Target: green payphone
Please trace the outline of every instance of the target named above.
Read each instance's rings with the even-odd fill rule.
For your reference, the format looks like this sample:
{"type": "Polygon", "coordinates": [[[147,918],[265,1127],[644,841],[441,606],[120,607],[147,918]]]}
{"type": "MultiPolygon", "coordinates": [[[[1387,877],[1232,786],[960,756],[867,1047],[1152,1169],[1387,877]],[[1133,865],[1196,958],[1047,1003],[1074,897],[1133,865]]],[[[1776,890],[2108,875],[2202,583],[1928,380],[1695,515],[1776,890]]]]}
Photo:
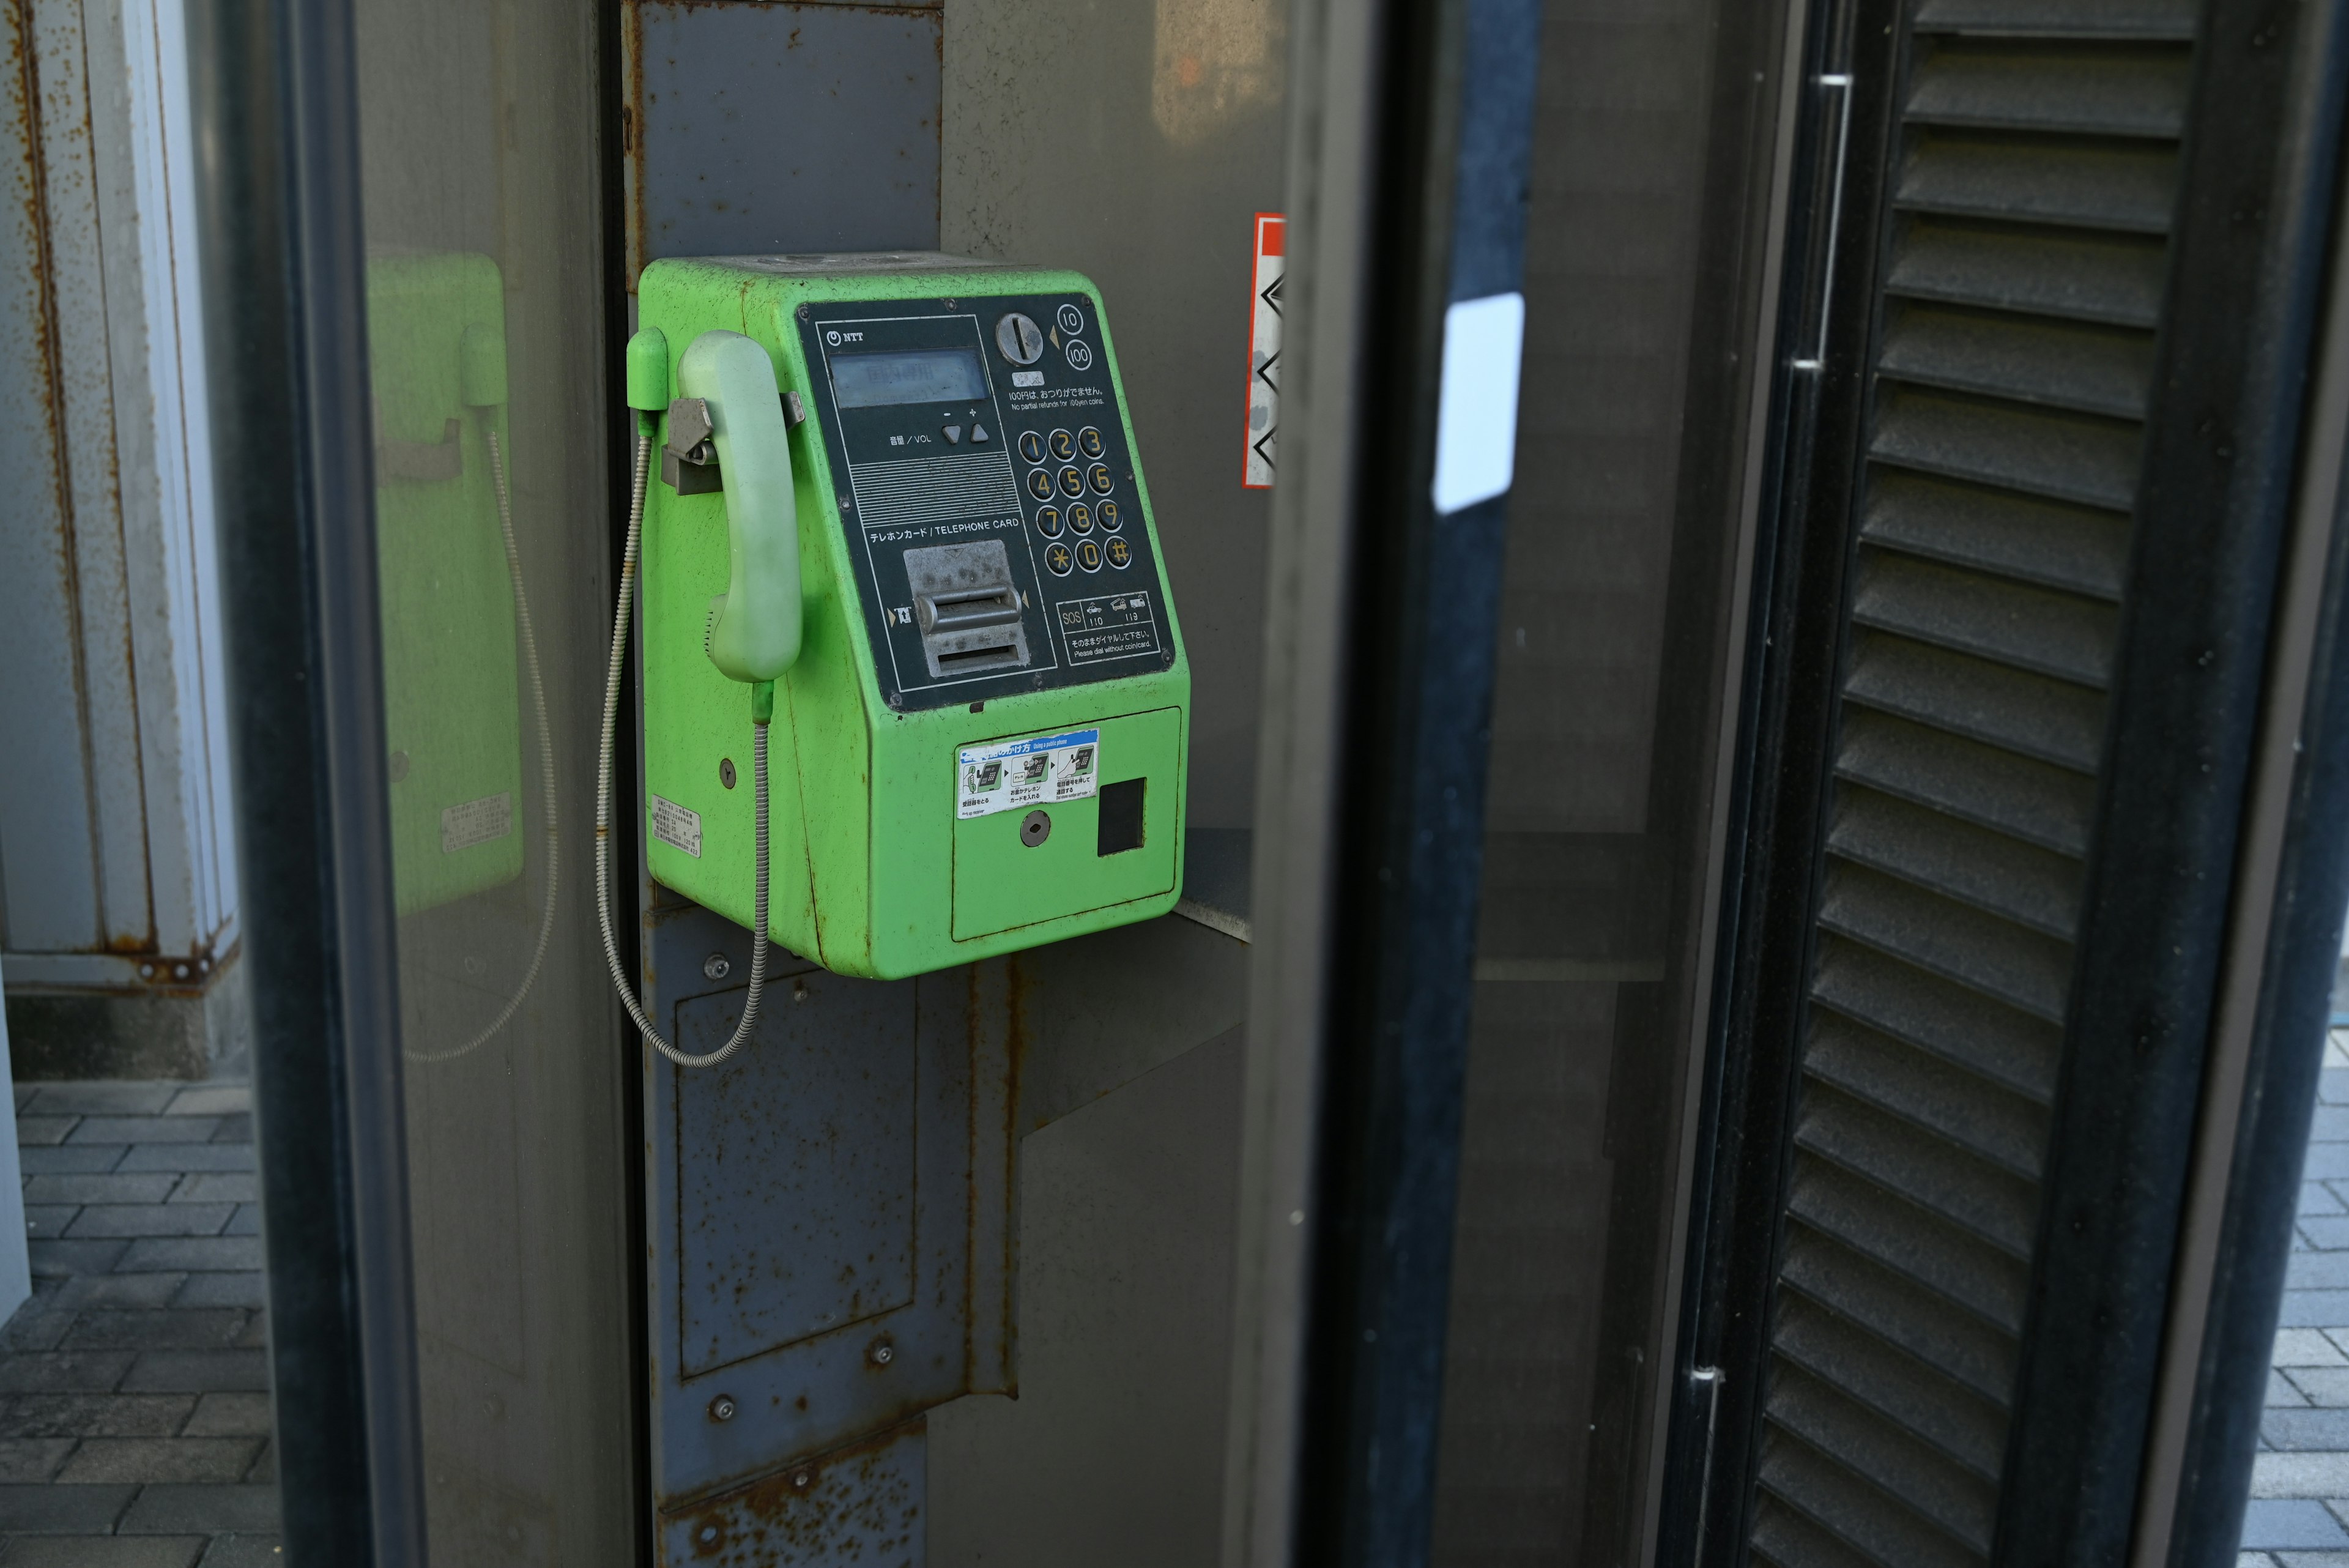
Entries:
{"type": "MultiPolygon", "coordinates": [[[[1102,301],[1085,277],[933,254],[660,260],[643,271],[627,390],[640,424],[628,544],[609,674],[598,822],[599,900],[615,980],[627,992],[608,917],[610,760],[634,576],[641,553],[646,829],[654,879],[836,972],[895,979],[1160,915],[1179,898],[1189,678],[1102,301]],[[781,729],[770,776],[769,725],[781,729]]],[[[758,941],[740,1026],[720,1058],[750,1035],[765,968],[758,941]]]]}

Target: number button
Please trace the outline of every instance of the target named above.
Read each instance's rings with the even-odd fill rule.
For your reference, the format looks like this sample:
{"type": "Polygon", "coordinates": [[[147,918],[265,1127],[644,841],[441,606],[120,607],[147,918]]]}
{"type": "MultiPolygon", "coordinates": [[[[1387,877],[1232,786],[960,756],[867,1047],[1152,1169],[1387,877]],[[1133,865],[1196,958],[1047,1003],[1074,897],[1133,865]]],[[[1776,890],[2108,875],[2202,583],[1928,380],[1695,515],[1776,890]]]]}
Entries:
{"type": "Polygon", "coordinates": [[[1028,487],[1031,494],[1040,501],[1050,499],[1053,493],[1053,478],[1048,472],[1042,469],[1038,469],[1031,472],[1028,478],[1028,487]]]}
{"type": "Polygon", "coordinates": [[[1076,555],[1079,563],[1088,574],[1099,571],[1103,562],[1101,548],[1095,541],[1089,538],[1081,542],[1077,546],[1076,555]]]}
{"type": "Polygon", "coordinates": [[[1092,488],[1098,494],[1107,494],[1112,489],[1113,481],[1110,471],[1104,464],[1095,463],[1090,468],[1089,478],[1092,488]]]}
{"type": "Polygon", "coordinates": [[[1117,533],[1122,527],[1122,511],[1115,500],[1104,500],[1100,503],[1097,514],[1101,526],[1105,532],[1117,533]]]}
{"type": "Polygon", "coordinates": [[[1042,462],[1044,453],[1042,439],[1035,431],[1023,431],[1019,438],[1019,449],[1023,459],[1031,463],[1042,462]]]}
{"type": "Polygon", "coordinates": [[[1123,568],[1131,564],[1132,553],[1128,543],[1121,537],[1112,537],[1106,542],[1104,553],[1109,563],[1112,567],[1123,568]]]}
{"type": "Polygon", "coordinates": [[[1048,505],[1039,509],[1036,518],[1036,525],[1040,533],[1047,538],[1056,537],[1062,532],[1062,516],[1058,507],[1048,505]]]}
{"type": "Polygon", "coordinates": [[[1074,440],[1067,430],[1055,430],[1050,434],[1048,444],[1051,454],[1055,460],[1065,462],[1072,460],[1075,454],[1074,440]]]}
{"type": "Polygon", "coordinates": [[[1088,426],[1079,433],[1078,441],[1080,449],[1088,459],[1098,459],[1102,455],[1104,449],[1102,439],[1098,430],[1088,426]]]}
{"type": "Polygon", "coordinates": [[[1048,546],[1044,554],[1045,564],[1053,575],[1065,576],[1071,573],[1073,564],[1072,553],[1065,544],[1055,543],[1048,546]]]}
{"type": "Polygon", "coordinates": [[[1091,507],[1084,503],[1080,502],[1072,504],[1069,509],[1068,523],[1071,529],[1079,535],[1092,533],[1094,523],[1094,516],[1091,507]]]}
{"type": "MultiPolygon", "coordinates": [[[[1084,493],[1084,479],[1074,467],[1064,467],[1060,470],[1059,478],[1060,488],[1068,497],[1074,498],[1084,493]]],[[[1040,475],[1043,471],[1038,470],[1040,475]]]]}

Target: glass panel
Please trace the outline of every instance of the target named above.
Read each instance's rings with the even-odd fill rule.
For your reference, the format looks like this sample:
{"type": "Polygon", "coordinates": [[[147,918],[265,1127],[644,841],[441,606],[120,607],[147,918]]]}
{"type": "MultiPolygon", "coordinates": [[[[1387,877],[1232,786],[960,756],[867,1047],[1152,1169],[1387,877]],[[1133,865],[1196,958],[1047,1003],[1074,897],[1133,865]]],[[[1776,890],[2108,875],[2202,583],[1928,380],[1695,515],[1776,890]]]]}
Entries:
{"type": "Polygon", "coordinates": [[[1682,1100],[1704,1001],[1706,890],[1729,636],[1727,580],[1739,524],[1744,366],[1756,284],[1743,160],[1770,140],[1744,121],[1764,92],[1721,94],[1717,82],[1764,81],[1779,8],[1693,0],[1627,11],[1605,0],[1553,0],[1547,5],[1526,276],[1527,339],[1507,552],[1439,1474],[1436,1563],[1630,1561],[1639,1555],[1653,1394],[1671,1347],[1663,1316],[1682,1100]]]}
{"type": "Polygon", "coordinates": [[[407,1078],[409,1149],[431,1555],[438,1564],[619,1562],[634,1554],[630,1326],[628,1077],[593,924],[587,826],[608,626],[607,492],[595,8],[550,0],[371,0],[357,8],[387,723],[407,1078]]]}

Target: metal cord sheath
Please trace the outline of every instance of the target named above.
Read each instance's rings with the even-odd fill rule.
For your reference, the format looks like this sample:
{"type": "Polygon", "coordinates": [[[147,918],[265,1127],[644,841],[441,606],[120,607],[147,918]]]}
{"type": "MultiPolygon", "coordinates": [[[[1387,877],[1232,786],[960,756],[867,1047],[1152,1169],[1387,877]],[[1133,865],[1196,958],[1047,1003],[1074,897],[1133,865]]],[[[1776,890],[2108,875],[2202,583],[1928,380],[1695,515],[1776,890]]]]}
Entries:
{"type": "Polygon", "coordinates": [[[740,1022],[731,1038],[718,1050],[698,1055],[679,1051],[661,1036],[631,989],[618,950],[610,912],[610,818],[619,696],[634,598],[652,441],[649,434],[640,433],[636,449],[630,507],[608,670],[600,747],[595,828],[596,905],[605,956],[615,987],[645,1038],[668,1060],[688,1068],[713,1065],[731,1056],[749,1039],[757,1020],[765,980],[769,904],[768,723],[754,719],[753,753],[754,802],[754,917],[750,981],[740,1022]]]}

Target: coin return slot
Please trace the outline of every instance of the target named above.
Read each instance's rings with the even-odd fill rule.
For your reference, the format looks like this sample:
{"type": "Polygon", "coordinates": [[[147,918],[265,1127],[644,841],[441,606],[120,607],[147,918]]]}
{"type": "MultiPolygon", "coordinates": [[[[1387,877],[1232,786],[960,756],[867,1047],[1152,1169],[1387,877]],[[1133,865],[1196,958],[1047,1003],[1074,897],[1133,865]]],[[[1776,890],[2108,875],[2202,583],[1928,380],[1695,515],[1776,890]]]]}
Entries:
{"type": "Polygon", "coordinates": [[[1019,595],[1002,541],[993,540],[905,551],[905,562],[929,674],[935,680],[1026,665],[1030,660],[1019,595]]]}

